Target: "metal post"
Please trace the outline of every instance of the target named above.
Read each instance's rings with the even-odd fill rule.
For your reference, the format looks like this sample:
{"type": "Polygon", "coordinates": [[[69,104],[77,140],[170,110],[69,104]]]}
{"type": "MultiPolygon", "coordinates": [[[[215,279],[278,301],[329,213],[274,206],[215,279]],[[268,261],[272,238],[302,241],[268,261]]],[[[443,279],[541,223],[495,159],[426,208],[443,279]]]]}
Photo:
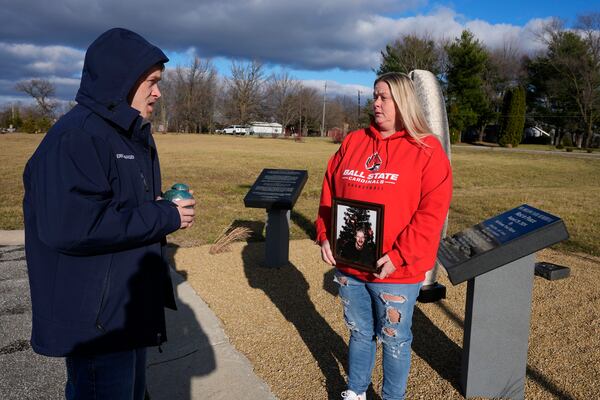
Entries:
{"type": "Polygon", "coordinates": [[[361,91],[359,89],[357,92],[357,122],[356,127],[358,128],[360,125],[361,104],[360,95],[361,95],[361,91]]]}

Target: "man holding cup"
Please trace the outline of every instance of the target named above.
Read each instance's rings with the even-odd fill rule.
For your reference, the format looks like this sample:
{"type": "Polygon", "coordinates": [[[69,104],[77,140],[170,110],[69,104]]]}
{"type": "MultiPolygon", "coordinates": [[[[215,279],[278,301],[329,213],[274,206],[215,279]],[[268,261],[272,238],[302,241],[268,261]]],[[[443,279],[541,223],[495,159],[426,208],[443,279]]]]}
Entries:
{"type": "Polygon", "coordinates": [[[103,33],[91,44],[86,53],[80,87],[76,97],[77,105],[51,128],[27,164],[24,173],[24,206],[26,252],[32,300],[32,348],[39,354],[66,358],[67,378],[66,399],[144,399],[145,390],[146,346],[161,346],[166,339],[164,307],[176,308],[169,268],[164,257],[165,236],[171,232],[193,226],[195,200],[183,200],[176,203],[161,199],[161,181],[158,157],[148,118],[161,94],[158,86],[167,58],[162,51],[134,32],[119,27],[103,33]]]}

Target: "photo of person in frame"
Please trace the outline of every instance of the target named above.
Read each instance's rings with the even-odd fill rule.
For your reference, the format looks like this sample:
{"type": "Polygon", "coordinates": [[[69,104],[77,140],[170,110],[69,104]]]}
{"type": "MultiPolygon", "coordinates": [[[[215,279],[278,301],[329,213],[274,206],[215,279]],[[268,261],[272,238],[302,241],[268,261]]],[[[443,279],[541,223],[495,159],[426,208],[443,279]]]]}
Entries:
{"type": "Polygon", "coordinates": [[[377,258],[375,238],[374,232],[375,216],[373,211],[354,207],[349,207],[340,205],[339,215],[343,218],[343,223],[338,224],[339,228],[336,238],[336,256],[353,263],[375,270],[375,262],[377,258]]]}
{"type": "Polygon", "coordinates": [[[375,247],[372,240],[367,241],[367,235],[364,228],[358,228],[356,231],[355,236],[353,241],[346,241],[343,246],[340,246],[339,256],[350,261],[361,264],[369,265],[373,265],[375,260],[375,247]]]}

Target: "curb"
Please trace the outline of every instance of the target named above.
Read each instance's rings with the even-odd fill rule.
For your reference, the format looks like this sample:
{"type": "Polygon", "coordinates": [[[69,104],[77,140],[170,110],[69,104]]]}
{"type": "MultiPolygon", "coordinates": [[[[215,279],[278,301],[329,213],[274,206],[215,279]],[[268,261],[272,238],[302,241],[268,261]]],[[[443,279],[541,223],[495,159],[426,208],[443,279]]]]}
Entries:
{"type": "Polygon", "coordinates": [[[24,230],[0,230],[0,245],[5,246],[15,246],[24,245],[25,238],[24,235],[24,230]]]}

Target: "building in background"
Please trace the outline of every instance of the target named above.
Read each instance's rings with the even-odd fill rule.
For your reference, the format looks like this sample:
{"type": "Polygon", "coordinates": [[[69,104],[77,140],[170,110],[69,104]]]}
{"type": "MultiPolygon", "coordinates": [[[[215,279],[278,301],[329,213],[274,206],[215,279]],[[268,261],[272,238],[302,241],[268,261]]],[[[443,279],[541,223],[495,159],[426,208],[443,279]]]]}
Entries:
{"type": "Polygon", "coordinates": [[[278,136],[282,135],[283,131],[283,127],[281,124],[273,122],[274,123],[260,122],[251,122],[249,126],[246,135],[265,136],[278,136]]]}

